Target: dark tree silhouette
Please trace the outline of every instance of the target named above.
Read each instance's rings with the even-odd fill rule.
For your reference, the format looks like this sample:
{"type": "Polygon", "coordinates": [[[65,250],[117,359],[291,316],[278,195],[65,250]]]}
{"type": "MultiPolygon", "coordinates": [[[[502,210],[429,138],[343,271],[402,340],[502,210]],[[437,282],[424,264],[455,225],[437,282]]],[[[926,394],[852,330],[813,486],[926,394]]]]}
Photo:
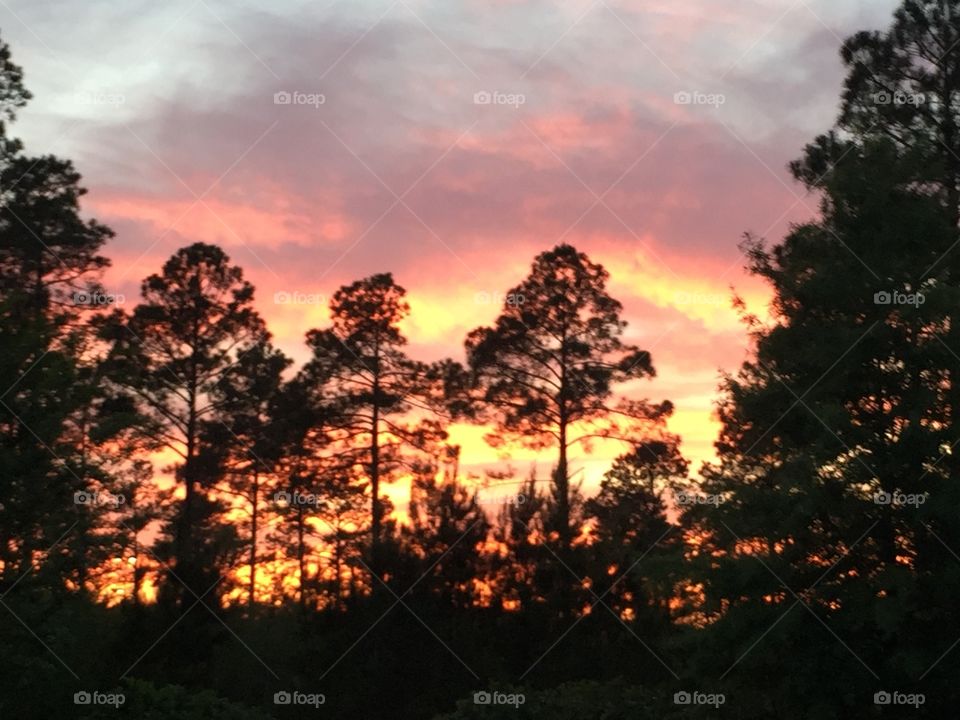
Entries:
{"type": "MultiPolygon", "coordinates": [[[[838,129],[855,137],[841,141],[836,134],[818,138],[813,148],[820,150],[844,142],[857,142],[856,138],[883,137],[895,144],[902,159],[896,170],[902,177],[937,189],[937,194],[956,227],[960,214],[960,56],[955,50],[960,38],[960,3],[955,0],[907,0],[896,10],[892,26],[886,31],[862,31],[852,36],[843,45],[842,58],[848,69],[838,129]]],[[[807,156],[796,165],[806,170],[808,179],[820,177],[825,169],[823,153],[808,151],[807,156]]]]}
{"type": "Polygon", "coordinates": [[[111,230],[82,216],[80,175],[69,161],[49,155],[29,156],[7,128],[30,97],[7,46],[0,41],[0,652],[0,717],[240,718],[317,716],[316,708],[273,701],[278,691],[329,692],[322,714],[332,718],[581,718],[779,718],[793,720],[902,716],[874,696],[879,689],[926,693],[910,716],[938,720],[956,714],[960,576],[960,311],[960,0],[904,0],[887,31],[857,33],[840,52],[848,72],[837,123],[789,166],[795,179],[820,200],[820,215],[772,245],[748,235],[743,247],[751,273],[772,291],[769,318],[754,317],[735,299],[752,342],[747,360],[721,384],[719,458],[691,480],[678,438],[665,429],[672,405],[628,398],[655,373],[650,354],[628,342],[623,306],[609,294],[605,268],[565,243],[538,255],[493,322],[465,338],[466,362],[415,360],[401,329],[411,313],[405,291],[385,272],[345,285],[332,297],[330,325],[307,333],[308,361],[299,369],[274,346],[243,273],[219,247],[198,242],[180,250],[142,284],[141,301],[132,311],[113,308],[101,282],[111,230]],[[513,469],[460,470],[453,421],[487,425],[492,447],[525,446],[548,458],[551,476],[514,483],[513,469]],[[591,496],[575,482],[570,455],[596,441],[625,445],[591,496]],[[121,685],[128,699],[120,710],[74,700],[73,692],[121,685]],[[684,704],[674,693],[691,689],[725,692],[728,708],[684,704]],[[521,707],[482,703],[478,688],[525,693],[521,707]],[[387,485],[410,482],[409,508],[391,506],[387,485]],[[152,466],[159,451],[175,455],[171,483],[152,466]],[[502,485],[477,494],[481,473],[502,485]],[[153,580],[160,579],[160,602],[150,602],[153,580]]]}
{"type": "Polygon", "coordinates": [[[856,35],[843,49],[850,72],[838,131],[818,139],[792,167],[797,180],[822,193],[822,219],[793,228],[784,241],[770,248],[749,237],[745,246],[751,271],[768,282],[774,293],[769,324],[747,316],[756,349],[737,375],[727,378],[719,408],[723,428],[718,446],[722,462],[708,470],[703,490],[714,502],[694,505],[686,515],[698,540],[693,584],[705,594],[692,608],[691,621],[713,623],[699,642],[699,674],[720,667],[732,694],[752,699],[741,708],[744,717],[802,717],[856,714],[880,684],[914,687],[924,680],[932,718],[946,712],[955,660],[945,655],[934,673],[926,675],[947,647],[930,641],[938,628],[955,624],[956,560],[951,551],[960,541],[955,509],[959,500],[949,449],[956,429],[951,398],[959,364],[953,352],[955,277],[943,258],[957,237],[952,191],[941,183],[945,163],[934,158],[938,132],[927,114],[944,110],[932,93],[918,110],[902,93],[932,89],[933,75],[946,71],[941,89],[955,81],[956,56],[941,63],[922,59],[929,42],[958,37],[958,17],[935,19],[950,3],[905,3],[890,33],[856,35]],[[762,698],[759,691],[764,678],[790,676],[795,680],[762,698]],[[752,647],[764,629],[776,623],[768,638],[752,647]],[[898,97],[871,98],[874,92],[901,93],[898,97]]]}
{"type": "Polygon", "coordinates": [[[259,342],[241,352],[230,371],[222,373],[211,393],[219,407],[218,416],[203,423],[204,445],[215,455],[218,466],[217,475],[224,480],[216,485],[217,492],[238,500],[249,517],[247,603],[252,607],[256,600],[257,576],[264,509],[271,507],[263,491],[271,480],[281,446],[272,414],[283,387],[282,374],[292,361],[263,337],[259,342]]]}
{"type": "MultiPolygon", "coordinates": [[[[909,232],[903,242],[924,245],[916,256],[904,255],[901,269],[909,269],[911,287],[935,279],[936,294],[943,293],[947,306],[941,320],[950,331],[943,335],[939,364],[948,379],[945,403],[951,420],[950,445],[960,444],[960,385],[956,355],[960,346],[960,317],[952,308],[957,305],[950,297],[960,283],[960,254],[955,246],[960,234],[960,51],[960,3],[955,0],[906,0],[895,12],[893,23],[887,31],[860,31],[845,42],[841,54],[848,71],[837,129],[817,139],[794,165],[794,172],[812,188],[822,189],[829,178],[828,168],[837,162],[850,148],[885,139],[898,160],[883,167],[904,189],[916,188],[936,198],[947,215],[952,234],[909,232]]],[[[955,474],[960,474],[960,453],[950,453],[942,460],[955,474]]],[[[864,187],[869,186],[869,177],[859,180],[864,187]]]]}
{"type": "Polygon", "coordinates": [[[341,288],[331,299],[332,328],[325,330],[312,330],[306,338],[314,356],[304,372],[315,375],[317,366],[323,368],[319,375],[325,383],[321,393],[335,407],[335,440],[343,445],[342,455],[362,468],[370,484],[370,566],[380,573],[380,548],[384,518],[381,483],[391,480],[398,468],[410,466],[409,452],[423,452],[447,435],[433,416],[430,366],[410,359],[404,352],[406,341],[398,326],[409,311],[404,289],[397,285],[390,274],[379,274],[341,288]]]}
{"type": "Polygon", "coordinates": [[[109,262],[98,252],[112,233],[106,226],[80,218],[79,199],[86,192],[70,162],[50,155],[31,157],[22,154],[22,142],[7,135],[7,125],[31,97],[23,84],[22,70],[12,62],[8,45],[0,41],[0,186],[3,190],[0,214],[0,372],[3,383],[0,393],[0,587],[4,587],[34,568],[43,553],[72,527],[72,554],[53,557],[39,569],[85,588],[89,566],[104,555],[93,550],[91,536],[101,529],[104,521],[97,509],[74,504],[74,492],[85,491],[98,474],[106,487],[112,484],[103,467],[95,468],[88,451],[97,443],[90,438],[99,392],[91,380],[98,373],[81,311],[90,308],[81,292],[98,288],[100,272],[109,262]]]}
{"type": "Polygon", "coordinates": [[[198,243],[177,251],[165,264],[161,273],[150,276],[142,283],[142,301],[123,325],[115,330],[114,360],[122,382],[137,400],[146,421],[142,432],[181,458],[175,472],[184,492],[172,529],[172,555],[177,580],[168,584],[175,598],[186,604],[209,589],[221,569],[203,562],[205,552],[220,553],[208,545],[224,530],[216,525],[217,506],[210,493],[214,483],[210,472],[216,453],[204,453],[203,427],[229,420],[223,386],[226,376],[238,371],[244,353],[256,350],[265,338],[264,324],[252,307],[253,287],[243,279],[242,272],[219,247],[198,243]]]}
{"type": "Polygon", "coordinates": [[[593,569],[593,588],[621,618],[642,619],[647,625],[662,628],[669,624],[669,599],[673,597],[680,567],[681,535],[669,521],[666,499],[667,489],[686,482],[687,464],[680,454],[678,438],[665,433],[661,439],[650,439],[617,459],[601,481],[599,492],[586,503],[586,514],[593,522],[594,545],[591,549],[593,569]]]}
{"type": "Polygon", "coordinates": [[[513,440],[536,449],[556,448],[557,456],[554,480],[556,515],[549,530],[558,533],[561,556],[568,556],[574,533],[571,511],[570,473],[568,455],[570,448],[597,438],[624,438],[643,424],[658,421],[671,411],[670,403],[615,402],[614,391],[618,384],[634,379],[654,376],[650,354],[621,340],[626,324],[621,318],[622,306],[606,292],[607,271],[570,245],[561,245],[536,257],[529,275],[506,295],[509,300],[494,325],[471,331],[466,342],[469,364],[480,392],[481,414],[496,423],[496,432],[487,437],[494,446],[513,440]]]}
{"type": "Polygon", "coordinates": [[[409,583],[416,583],[419,591],[431,595],[436,605],[445,610],[467,609],[474,604],[478,596],[478,586],[485,580],[486,564],[482,551],[490,529],[489,520],[479,505],[476,492],[471,493],[457,476],[457,448],[450,448],[440,481],[436,464],[425,464],[414,477],[409,508],[410,526],[403,532],[407,552],[416,560],[415,571],[409,583]]]}

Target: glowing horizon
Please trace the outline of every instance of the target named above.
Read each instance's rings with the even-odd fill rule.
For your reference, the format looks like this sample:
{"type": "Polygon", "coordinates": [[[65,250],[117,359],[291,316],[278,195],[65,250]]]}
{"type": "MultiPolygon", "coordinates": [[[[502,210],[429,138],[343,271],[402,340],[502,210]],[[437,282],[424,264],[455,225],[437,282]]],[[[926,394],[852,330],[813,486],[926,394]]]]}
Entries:
{"type": "MultiPolygon", "coordinates": [[[[317,10],[293,0],[238,9],[215,1],[185,12],[151,5],[133,16],[99,2],[103,22],[73,23],[70,8],[53,15],[27,3],[4,33],[35,97],[12,127],[33,153],[56,152],[74,160],[89,190],[82,209],[118,232],[104,252],[114,261],[105,283],[134,304],[139,283],[178,248],[198,240],[222,245],[257,288],[257,303],[279,347],[301,364],[306,358],[304,332],[327,323],[325,300],[342,284],[388,270],[407,291],[413,313],[404,324],[413,357],[461,359],[466,332],[495,318],[498,299],[524,276],[534,255],[563,241],[572,244],[609,269],[609,292],[624,304],[628,340],[652,352],[657,377],[630,389],[639,396],[675,403],[670,429],[680,435],[693,472],[712,458],[718,425],[713,415],[720,372],[735,372],[746,353],[747,334],[730,302],[734,289],[754,314],[765,316],[768,290],[745,272],[737,241],[747,230],[772,240],[817,212],[816,198],[804,196],[784,168],[811,136],[831,123],[842,75],[837,34],[884,23],[896,2],[885,0],[865,9],[848,2],[814,9],[761,3],[748,12],[729,2],[591,4],[582,0],[550,5],[537,0],[498,2],[493,13],[473,1],[444,11],[427,0],[400,5],[371,1],[317,10]],[[540,33],[521,33],[536,18],[540,33]],[[105,47],[102,58],[88,52],[90,46],[105,47]],[[119,36],[111,29],[118,23],[131,32],[119,36]],[[802,112],[789,99],[804,96],[802,112]]],[[[473,429],[460,432],[463,469],[478,470],[500,462],[473,429]]],[[[581,466],[592,485],[618,450],[606,446],[581,466]]],[[[513,466],[550,468],[551,455],[515,451],[513,466]]]]}

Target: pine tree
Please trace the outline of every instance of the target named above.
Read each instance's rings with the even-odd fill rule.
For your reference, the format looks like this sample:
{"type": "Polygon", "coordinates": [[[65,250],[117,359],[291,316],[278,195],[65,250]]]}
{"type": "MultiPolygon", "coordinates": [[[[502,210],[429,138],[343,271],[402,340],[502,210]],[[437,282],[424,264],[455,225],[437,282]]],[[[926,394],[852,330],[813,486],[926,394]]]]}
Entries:
{"type": "Polygon", "coordinates": [[[219,406],[219,416],[204,423],[203,444],[216,454],[217,477],[221,479],[216,486],[217,492],[232,498],[249,518],[247,537],[247,602],[251,608],[256,601],[258,568],[262,538],[263,517],[271,508],[265,490],[271,486],[281,446],[272,414],[283,387],[282,373],[293,362],[263,337],[259,342],[243,351],[230,371],[221,375],[212,393],[219,406]]]}
{"type": "Polygon", "coordinates": [[[418,457],[447,436],[436,417],[439,396],[436,375],[429,365],[409,358],[405,351],[406,340],[398,325],[409,313],[404,289],[396,284],[390,274],[379,274],[340,288],[331,299],[332,326],[327,330],[311,330],[306,338],[314,356],[304,372],[320,378],[314,390],[334,415],[332,441],[338,444],[338,456],[363,472],[370,486],[370,566],[379,576],[382,571],[381,554],[385,513],[382,485],[394,478],[400,469],[411,467],[418,457]]]}
{"type": "Polygon", "coordinates": [[[125,321],[114,328],[113,372],[136,400],[139,411],[146,419],[141,432],[181,458],[174,471],[183,491],[174,522],[167,528],[174,575],[167,584],[168,594],[180,604],[192,605],[195,598],[209,591],[236,550],[235,529],[222,521],[223,503],[213,492],[218,476],[218,450],[205,441],[203,429],[228,421],[227,404],[222,392],[227,377],[238,372],[244,353],[255,351],[265,338],[264,324],[253,308],[253,288],[220,247],[197,243],[177,251],[164,265],[161,273],[149,276],[142,284],[142,301],[125,321]]]}
{"type": "Polygon", "coordinates": [[[468,609],[476,602],[486,571],[486,564],[482,554],[491,525],[479,504],[476,491],[470,492],[458,476],[456,457],[459,449],[450,447],[442,470],[436,463],[425,463],[414,476],[409,511],[410,524],[404,531],[405,548],[416,560],[416,569],[410,584],[415,583],[419,591],[432,597],[435,604],[446,611],[468,609]]]}
{"type": "Polygon", "coordinates": [[[99,275],[109,262],[98,252],[113,233],[102,224],[81,218],[79,202],[85,191],[71,162],[50,155],[31,157],[23,154],[22,142],[7,135],[7,126],[31,97],[23,84],[23,71],[12,62],[9,47],[0,41],[0,185],[3,189],[0,209],[0,369],[4,384],[0,392],[0,586],[9,586],[27,572],[51,573],[50,582],[62,588],[67,580],[83,588],[91,559],[87,551],[104,518],[74,504],[74,493],[86,490],[85,455],[90,427],[77,434],[77,418],[90,416],[99,390],[94,384],[95,365],[85,354],[93,334],[84,317],[91,308],[85,300],[99,288],[99,275]],[[61,539],[71,543],[82,555],[67,558],[61,545],[51,557],[46,552],[61,539]]]}
{"type": "Polygon", "coordinates": [[[911,689],[924,680],[932,718],[945,712],[951,692],[947,680],[955,664],[934,629],[957,624],[954,602],[960,571],[950,549],[960,543],[955,510],[960,492],[952,479],[953,399],[958,362],[947,349],[953,342],[956,291],[947,251],[956,241],[954,178],[939,146],[953,120],[935,123],[931,115],[954,114],[955,49],[941,60],[924,59],[928,43],[960,37],[951,2],[906,2],[889,33],[860,33],[844,45],[843,58],[851,68],[838,130],[817,139],[791,167],[797,179],[822,194],[822,218],[794,228],[782,242],[770,248],[751,238],[745,244],[752,272],[767,281],[774,292],[769,323],[746,315],[756,347],[750,359],[723,384],[721,462],[708,470],[703,491],[713,502],[692,506],[684,519],[693,525],[695,570],[691,585],[702,598],[691,607],[690,621],[710,624],[697,670],[725,678],[730,694],[749,699],[743,717],[829,717],[860,713],[878,687],[911,689]],[[777,681],[778,694],[760,695],[760,687],[777,681]],[[910,94],[930,91],[922,103],[910,94]]]}
{"type": "Polygon", "coordinates": [[[478,393],[475,397],[482,418],[494,423],[495,429],[486,439],[496,447],[513,441],[535,449],[556,449],[557,462],[553,475],[552,515],[547,519],[546,530],[558,547],[555,581],[562,605],[574,602],[569,593],[573,538],[579,531],[568,456],[574,445],[588,446],[596,438],[628,439],[643,434],[644,428],[661,421],[672,409],[669,403],[653,404],[643,401],[614,400],[618,386],[630,380],[654,377],[650,354],[621,340],[627,323],[621,319],[622,305],[606,292],[608,271],[569,245],[561,245],[536,257],[529,275],[506,295],[507,303],[493,326],[472,330],[466,341],[468,361],[478,393]]]}
{"type": "Polygon", "coordinates": [[[669,624],[669,600],[674,595],[673,579],[680,557],[680,534],[669,522],[666,495],[668,489],[686,481],[687,463],[679,453],[679,438],[666,434],[660,439],[646,441],[616,460],[601,482],[599,492],[587,502],[586,514],[591,519],[593,542],[589,550],[593,566],[592,589],[618,616],[632,620],[641,619],[661,629],[669,624]]]}

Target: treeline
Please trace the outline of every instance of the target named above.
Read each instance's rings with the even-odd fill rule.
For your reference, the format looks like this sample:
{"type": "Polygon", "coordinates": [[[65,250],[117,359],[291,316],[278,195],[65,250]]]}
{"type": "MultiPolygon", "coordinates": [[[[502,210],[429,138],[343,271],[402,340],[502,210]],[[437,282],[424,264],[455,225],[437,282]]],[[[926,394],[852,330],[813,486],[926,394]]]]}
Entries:
{"type": "MultiPolygon", "coordinates": [[[[67,160],[28,156],[3,127],[0,162],[5,199],[0,215],[0,308],[5,388],[0,404],[2,499],[0,506],[0,593],[10,596],[12,618],[4,709],[62,714],[70,693],[48,695],[49,706],[13,691],[35,661],[37,630],[70,636],[66,643],[38,643],[46,671],[26,682],[32,687],[67,671],[81,691],[104,692],[130,677],[205,686],[258,705],[285,687],[272,667],[287,667],[287,675],[355,667],[365,650],[381,658],[359,681],[324,689],[339,713],[374,717],[385,695],[418,693],[432,700],[410,700],[410,707],[438,711],[482,682],[480,673],[511,674],[559,665],[564,676],[579,678],[578,661],[543,645],[602,602],[607,624],[668,631],[674,590],[671,575],[626,574],[643,557],[680,556],[680,533],[671,533],[663,492],[687,477],[677,438],[665,430],[671,404],[624,399],[623,385],[655,375],[650,354],[625,342],[621,305],[607,291],[608,272],[568,244],[540,254],[490,327],[478,327],[464,339],[466,362],[414,360],[400,328],[411,309],[391,274],[378,274],[342,287],[329,300],[330,323],[305,334],[311,358],[299,369],[274,345],[249,281],[221,248],[201,242],[182,248],[142,282],[139,300],[127,311],[101,284],[110,229],[80,217],[81,179],[67,160]],[[452,422],[486,424],[492,447],[517,444],[540,450],[552,470],[547,478],[501,471],[484,478],[463,478],[447,430],[452,422]],[[625,447],[595,498],[584,499],[570,469],[570,451],[602,440],[625,447]],[[301,647],[311,664],[247,645],[225,619],[257,635],[272,627],[295,648],[301,630],[334,627],[323,641],[301,647]],[[209,677],[210,665],[238,659],[263,676],[250,682],[254,696],[209,677]],[[438,676],[432,690],[379,677],[403,667],[425,639],[434,645],[412,668],[438,676]],[[396,603],[420,625],[381,632],[356,649],[378,617],[396,603]],[[398,522],[383,487],[400,482],[411,484],[408,522],[398,522]],[[473,660],[494,631],[504,644],[529,633],[531,644],[473,660]],[[92,617],[97,636],[77,644],[67,610],[92,617]],[[478,483],[496,484],[486,507],[477,494],[478,483]],[[459,677],[443,678],[451,662],[463,665],[459,677]],[[81,667],[98,679],[85,687],[81,667]],[[301,629],[291,635],[282,617],[301,629]]],[[[9,122],[30,97],[4,45],[2,113],[9,122]]]]}
{"type": "MultiPolygon", "coordinates": [[[[625,400],[625,390],[655,372],[650,354],[625,342],[621,305],[607,293],[605,269],[566,244],[540,254],[492,324],[467,335],[464,361],[417,362],[408,355],[400,328],[409,309],[391,275],[376,275],[341,288],[331,299],[329,324],[306,334],[311,359],[298,369],[273,345],[241,270],[217,247],[199,243],[180,250],[145,282],[133,310],[95,308],[108,228],[79,219],[80,178],[65,160],[27,156],[3,126],[0,167],[0,359],[6,392],[0,397],[0,598],[4,607],[0,709],[18,717],[252,718],[263,717],[468,718],[945,718],[955,714],[960,656],[960,423],[960,0],[906,0],[888,31],[857,33],[841,49],[848,71],[837,125],[808,145],[790,171],[820,203],[820,218],[795,227],[775,246],[748,236],[743,246],[751,271],[773,289],[770,320],[742,314],[753,341],[750,357],[721,387],[719,462],[704,467],[696,484],[666,426],[671,404],[625,400]],[[446,430],[456,421],[489,425],[491,445],[521,443],[550,458],[550,477],[499,476],[515,499],[490,512],[460,469],[446,430]],[[594,496],[582,496],[568,462],[571,448],[600,440],[625,444],[594,496]],[[75,706],[72,691],[124,691],[123,708],[75,706]],[[383,488],[399,481],[412,485],[408,521],[398,523],[383,488]],[[324,694],[324,706],[274,704],[281,693],[324,694]],[[150,467],[160,452],[174,459],[168,469],[150,467]]],[[[4,46],[0,99],[6,121],[30,98],[4,46]]]]}
{"type": "MultiPolygon", "coordinates": [[[[219,247],[198,243],[182,249],[142,283],[142,298],[132,311],[90,312],[110,297],[90,276],[106,263],[96,255],[103,238],[92,235],[87,246],[74,246],[74,268],[68,280],[57,277],[63,248],[45,241],[36,263],[10,253],[11,289],[5,299],[6,329],[16,340],[14,380],[6,399],[11,441],[9,467],[18,469],[4,508],[10,515],[0,585],[14,584],[58,538],[70,550],[70,564],[47,568],[53,582],[112,601],[142,602],[156,585],[162,603],[186,608],[200,595],[214,605],[296,602],[305,610],[331,609],[376,591],[379,581],[414,558],[432,566],[460,541],[467,553],[451,578],[433,573],[445,596],[469,603],[524,605],[518,588],[475,565],[489,537],[489,521],[457,470],[458,447],[447,443],[446,424],[458,420],[491,423],[491,445],[516,442],[554,454],[549,493],[520,479],[503,501],[498,542],[509,548],[531,532],[556,550],[557,562],[569,565],[587,530],[614,537],[629,529],[611,512],[630,488],[661,517],[664,482],[684,477],[686,466],[665,426],[671,405],[613,399],[619,384],[654,375],[649,354],[622,342],[621,306],[605,292],[606,271],[568,245],[538,256],[530,276],[511,293],[527,301],[506,306],[494,327],[477,328],[466,340],[467,367],[448,359],[426,364],[409,358],[399,326],[409,311],[404,292],[386,273],[338,289],[330,302],[331,326],[306,333],[311,359],[287,379],[291,360],[275,347],[254,303],[254,289],[219,247]],[[569,449],[597,440],[621,440],[632,449],[617,461],[599,498],[586,505],[570,481],[569,449]],[[411,482],[410,524],[397,523],[383,489],[385,483],[411,482]],[[151,458],[162,452],[175,459],[166,469],[176,481],[171,488],[152,482],[151,458]],[[509,536],[520,518],[539,523],[509,536]],[[37,503],[33,478],[43,478],[44,497],[37,503]],[[40,432],[27,418],[42,413],[40,432]]],[[[556,571],[550,588],[572,600],[566,571],[556,571]]]]}

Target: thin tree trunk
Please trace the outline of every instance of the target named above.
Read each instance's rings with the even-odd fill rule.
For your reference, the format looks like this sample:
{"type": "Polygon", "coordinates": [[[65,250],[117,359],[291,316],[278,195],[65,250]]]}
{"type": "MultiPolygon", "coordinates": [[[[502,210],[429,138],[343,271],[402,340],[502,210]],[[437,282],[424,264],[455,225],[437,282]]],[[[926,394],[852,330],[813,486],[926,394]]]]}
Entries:
{"type": "Polygon", "coordinates": [[[305,533],[304,528],[303,505],[299,503],[297,505],[297,553],[299,573],[299,603],[302,611],[306,610],[306,576],[305,553],[305,533]]]}
{"type": "Polygon", "coordinates": [[[133,600],[135,608],[140,608],[142,604],[140,595],[142,587],[144,572],[140,562],[139,542],[135,532],[133,545],[134,553],[133,588],[133,600]]]}
{"type": "Polygon", "coordinates": [[[375,384],[373,414],[371,426],[371,468],[370,473],[371,481],[371,566],[374,572],[379,575],[380,569],[381,511],[379,496],[379,483],[380,479],[379,464],[379,409],[376,399],[378,385],[375,384]]]}
{"type": "Polygon", "coordinates": [[[567,405],[567,382],[566,329],[561,340],[560,387],[558,402],[559,438],[559,457],[556,474],[556,483],[558,499],[558,510],[560,526],[561,556],[564,562],[568,562],[571,543],[570,530],[570,497],[569,492],[568,445],[568,431],[569,419],[567,405]]]}
{"type": "Polygon", "coordinates": [[[251,520],[251,530],[250,553],[249,564],[250,568],[249,589],[249,608],[253,608],[255,601],[256,575],[257,565],[258,518],[259,502],[259,471],[255,468],[253,478],[251,520]]]}
{"type": "Polygon", "coordinates": [[[338,610],[341,609],[342,595],[341,575],[342,571],[341,567],[342,565],[342,543],[340,525],[339,518],[335,529],[336,533],[334,538],[335,542],[334,550],[335,588],[335,606],[338,610]]]}
{"type": "MultiPolygon", "coordinates": [[[[370,470],[371,484],[371,569],[379,578],[382,574],[380,553],[382,513],[379,496],[380,476],[379,420],[380,384],[380,369],[379,346],[378,340],[375,345],[373,362],[374,366],[373,370],[371,438],[370,452],[371,466],[370,470]]],[[[372,584],[375,592],[379,584],[375,579],[372,584]]]]}
{"type": "Polygon", "coordinates": [[[562,417],[559,430],[560,438],[559,457],[556,474],[556,480],[558,500],[558,509],[560,528],[561,549],[564,556],[569,555],[572,542],[570,528],[570,504],[568,463],[567,452],[568,448],[567,437],[568,428],[566,419],[562,417]]]}
{"type": "MultiPolygon", "coordinates": [[[[175,545],[177,573],[181,581],[188,586],[180,591],[181,606],[188,599],[184,592],[200,593],[202,589],[193,587],[197,580],[194,573],[193,553],[194,531],[194,511],[196,488],[196,464],[198,421],[197,399],[198,375],[196,359],[191,362],[187,388],[188,402],[188,415],[186,433],[186,454],[183,471],[185,493],[175,545]]],[[[199,330],[194,322],[193,343],[195,349],[199,343],[199,330]]]]}

